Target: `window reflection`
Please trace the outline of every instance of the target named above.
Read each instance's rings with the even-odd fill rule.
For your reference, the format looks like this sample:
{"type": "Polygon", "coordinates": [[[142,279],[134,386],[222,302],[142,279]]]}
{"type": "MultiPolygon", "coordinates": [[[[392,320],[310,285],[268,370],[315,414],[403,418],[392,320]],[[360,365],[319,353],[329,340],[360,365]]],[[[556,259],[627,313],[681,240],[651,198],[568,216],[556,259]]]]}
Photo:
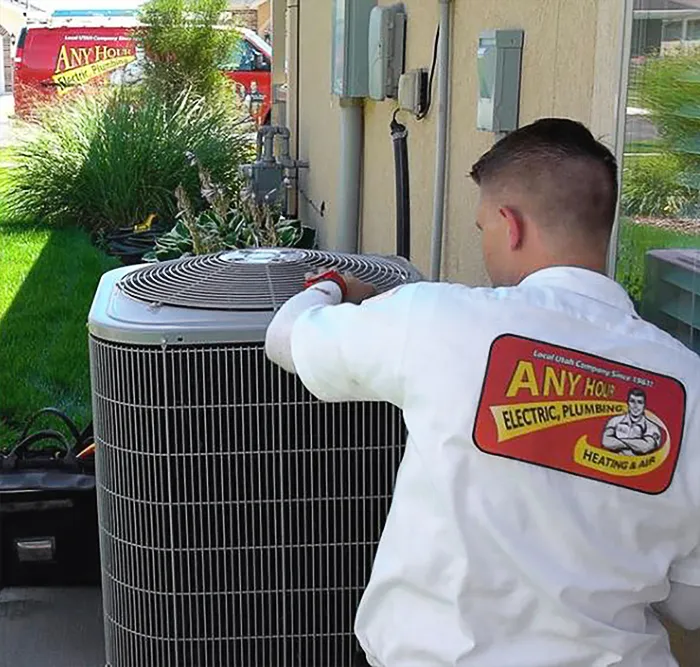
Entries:
{"type": "Polygon", "coordinates": [[[622,182],[621,214],[616,266],[617,278],[626,287],[643,315],[700,353],[700,4],[691,1],[635,0],[634,10],[622,182]]]}

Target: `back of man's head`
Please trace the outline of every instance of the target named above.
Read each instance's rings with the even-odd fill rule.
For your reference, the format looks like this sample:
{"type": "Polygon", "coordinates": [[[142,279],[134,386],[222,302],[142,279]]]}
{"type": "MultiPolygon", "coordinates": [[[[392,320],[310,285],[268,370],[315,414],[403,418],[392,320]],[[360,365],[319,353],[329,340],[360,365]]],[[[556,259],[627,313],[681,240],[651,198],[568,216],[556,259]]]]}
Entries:
{"type": "MultiPolygon", "coordinates": [[[[524,231],[528,233],[527,224],[535,227],[521,241],[527,245],[536,234],[538,243],[552,255],[563,255],[575,248],[582,253],[604,255],[613,225],[617,199],[617,165],[613,154],[580,123],[567,119],[550,118],[540,120],[512,132],[499,141],[473,165],[471,176],[481,189],[482,201],[480,216],[486,218],[509,211],[524,221],[524,231]],[[485,209],[485,199],[492,211],[485,209]]],[[[487,221],[480,219],[479,226],[483,228],[487,221]]],[[[562,263],[567,263],[567,256],[561,256],[562,263]]]]}

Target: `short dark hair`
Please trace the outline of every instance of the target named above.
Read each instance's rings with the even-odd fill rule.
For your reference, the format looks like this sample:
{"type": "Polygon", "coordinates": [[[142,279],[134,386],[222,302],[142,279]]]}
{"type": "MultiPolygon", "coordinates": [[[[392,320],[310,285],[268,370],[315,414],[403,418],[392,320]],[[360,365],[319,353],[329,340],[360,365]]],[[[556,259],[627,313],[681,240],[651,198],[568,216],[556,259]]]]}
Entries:
{"type": "Polygon", "coordinates": [[[552,218],[576,224],[578,231],[599,232],[611,231],[614,221],[618,194],[617,165],[615,158],[609,149],[595,139],[584,125],[574,120],[559,118],[545,118],[511,132],[501,139],[473,165],[470,176],[479,186],[520,185],[529,193],[540,196],[547,204],[552,218]]]}
{"type": "Polygon", "coordinates": [[[627,399],[629,402],[630,398],[637,396],[636,397],[642,398],[646,403],[646,393],[643,389],[633,388],[629,390],[627,399]]]}

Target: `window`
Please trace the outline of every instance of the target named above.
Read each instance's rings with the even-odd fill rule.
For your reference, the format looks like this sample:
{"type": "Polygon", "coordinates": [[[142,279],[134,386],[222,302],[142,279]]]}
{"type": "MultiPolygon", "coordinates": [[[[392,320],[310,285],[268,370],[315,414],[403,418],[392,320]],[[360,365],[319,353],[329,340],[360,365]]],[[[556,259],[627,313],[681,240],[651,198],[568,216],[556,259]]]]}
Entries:
{"type": "MultiPolygon", "coordinates": [[[[619,230],[614,249],[616,278],[627,290],[644,318],[651,321],[700,354],[700,150],[694,139],[700,134],[700,117],[688,111],[699,107],[700,83],[693,83],[700,68],[700,52],[672,50],[650,51],[634,58],[653,37],[652,31],[658,30],[652,21],[640,20],[633,37],[639,44],[631,44],[631,53],[621,192],[619,230]],[[695,58],[698,62],[688,64],[688,58],[695,58]]],[[[682,21],[664,21],[662,28],[663,41],[678,40],[682,34],[682,21]]],[[[687,21],[688,40],[700,40],[700,19],[687,21]]]]}
{"type": "Polygon", "coordinates": [[[700,40],[700,20],[689,20],[687,24],[687,32],[686,39],[689,41],[695,41],[700,40]]]}
{"type": "Polygon", "coordinates": [[[258,71],[270,71],[271,67],[269,60],[263,54],[257,50],[246,40],[241,40],[232,55],[229,61],[223,65],[223,69],[249,72],[258,71]]]}
{"type": "Polygon", "coordinates": [[[683,36],[683,21],[677,20],[676,21],[670,20],[664,20],[662,28],[662,40],[666,42],[671,41],[680,41],[683,36]]]}

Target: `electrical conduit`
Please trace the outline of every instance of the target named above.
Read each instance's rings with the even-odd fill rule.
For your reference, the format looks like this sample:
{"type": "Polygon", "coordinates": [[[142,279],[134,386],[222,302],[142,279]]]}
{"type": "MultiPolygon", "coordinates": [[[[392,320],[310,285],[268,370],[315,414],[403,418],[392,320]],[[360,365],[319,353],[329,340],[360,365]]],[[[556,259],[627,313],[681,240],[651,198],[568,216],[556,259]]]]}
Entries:
{"type": "Polygon", "coordinates": [[[340,161],[338,204],[339,217],[338,222],[338,230],[336,246],[338,251],[354,253],[358,251],[359,239],[359,227],[361,192],[361,178],[362,160],[364,141],[364,108],[362,99],[346,98],[340,99],[341,126],[340,161]]]}
{"type": "Polygon", "coordinates": [[[448,120],[449,86],[449,68],[451,23],[451,0],[438,0],[440,13],[439,25],[438,66],[438,107],[436,153],[436,163],[434,187],[434,201],[431,246],[430,279],[436,281],[440,280],[445,210],[447,155],[448,120]]]}

